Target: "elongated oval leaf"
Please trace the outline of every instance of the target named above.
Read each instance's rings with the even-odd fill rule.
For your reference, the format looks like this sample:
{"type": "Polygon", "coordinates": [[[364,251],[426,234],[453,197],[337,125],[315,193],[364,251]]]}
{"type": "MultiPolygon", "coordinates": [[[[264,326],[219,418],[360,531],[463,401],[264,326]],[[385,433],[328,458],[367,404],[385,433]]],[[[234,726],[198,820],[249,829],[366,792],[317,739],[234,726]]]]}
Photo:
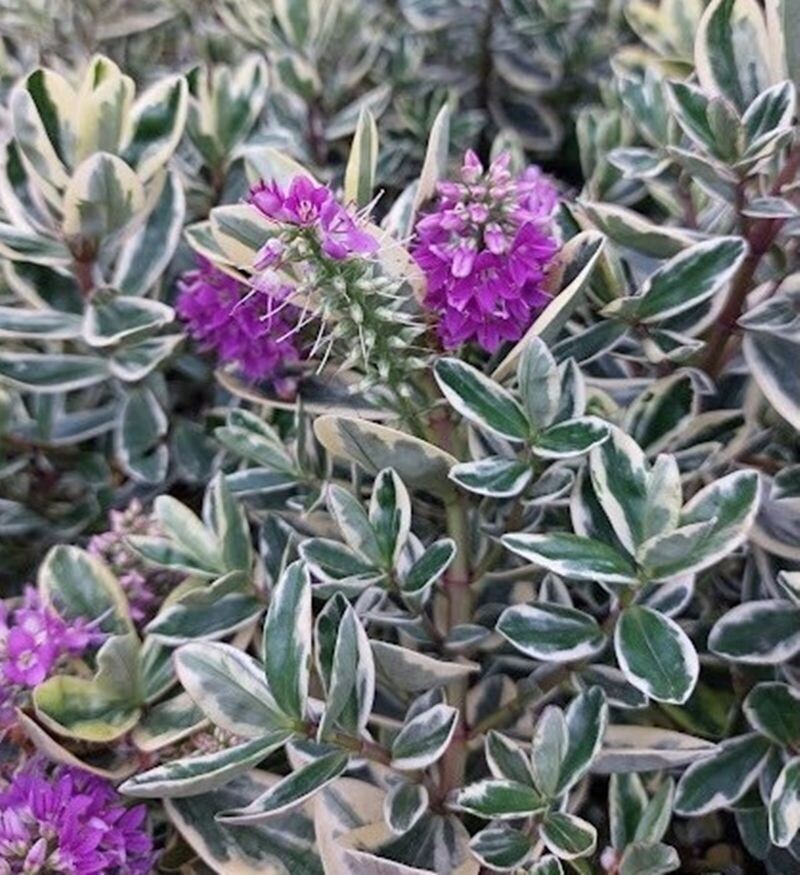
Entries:
{"type": "Polygon", "coordinates": [[[712,756],[690,766],[681,777],[677,787],[674,807],[677,814],[697,816],[731,805],[745,794],[763,767],[770,749],[770,741],[755,733],[723,741],[712,756]]]}
{"type": "Polygon", "coordinates": [[[540,828],[542,839],[549,850],[559,858],[568,860],[590,855],[594,852],[597,842],[597,834],[595,828],[586,821],[571,814],[559,812],[551,812],[545,818],[540,828]]]}
{"type": "Polygon", "coordinates": [[[261,737],[218,751],[172,760],[128,779],[119,789],[123,794],[143,798],[175,798],[200,794],[216,788],[256,766],[291,738],[291,731],[279,730],[261,737]]]}
{"type": "Polygon", "coordinates": [[[714,653],[736,662],[771,665],[786,662],[800,651],[800,606],[779,599],[746,602],[733,608],[716,623],[709,636],[709,647],[714,653]]]}
{"type": "Polygon", "coordinates": [[[458,807],[467,812],[486,819],[498,820],[513,819],[530,816],[544,810],[547,805],[546,800],[531,786],[508,780],[491,779],[478,782],[467,787],[460,791],[457,798],[458,807]]]}
{"type": "Polygon", "coordinates": [[[604,580],[614,583],[634,583],[637,578],[636,569],[628,558],[602,542],[572,534],[555,532],[548,534],[508,534],[501,538],[503,545],[530,562],[565,577],[582,580],[604,580]]]}
{"type": "Polygon", "coordinates": [[[445,358],[437,361],[434,372],[439,386],[448,401],[462,416],[493,433],[512,441],[525,441],[530,433],[531,427],[521,406],[510,393],[475,368],[457,359],[445,358]]]}
{"type": "Polygon", "coordinates": [[[264,625],[263,647],[266,676],[275,700],[283,712],[299,720],[303,719],[307,700],[310,671],[312,624],[310,579],[305,566],[298,561],[288,567],[272,592],[269,610],[264,625]]]}
{"type": "Polygon", "coordinates": [[[290,719],[281,713],[264,678],[263,672],[253,659],[231,645],[218,643],[185,644],[174,653],[175,669],[185,690],[202,709],[212,722],[235,735],[256,738],[276,729],[290,728],[290,719]]]}
{"type": "Polygon", "coordinates": [[[604,645],[605,637],[595,619],[590,615],[569,607],[544,603],[514,606],[505,610],[498,620],[497,629],[510,643],[527,655],[535,659],[558,662],[582,659],[598,652],[604,645]]]}
{"type": "Polygon", "coordinates": [[[392,767],[402,770],[412,770],[426,768],[439,759],[449,745],[457,726],[458,712],[455,708],[444,704],[440,704],[423,712],[404,725],[392,744],[392,767]]]}
{"type": "Polygon", "coordinates": [[[216,819],[222,823],[232,825],[254,825],[265,822],[274,816],[297,806],[339,777],[347,769],[348,759],[346,753],[332,752],[310,762],[280,781],[246,807],[220,812],[216,819]]]}
{"type": "Polygon", "coordinates": [[[630,683],[652,698],[662,701],[682,704],[688,699],[695,687],[699,673],[699,662],[696,651],[685,632],[671,619],[649,608],[641,606],[634,606],[623,611],[617,623],[614,641],[617,658],[630,683]]]}

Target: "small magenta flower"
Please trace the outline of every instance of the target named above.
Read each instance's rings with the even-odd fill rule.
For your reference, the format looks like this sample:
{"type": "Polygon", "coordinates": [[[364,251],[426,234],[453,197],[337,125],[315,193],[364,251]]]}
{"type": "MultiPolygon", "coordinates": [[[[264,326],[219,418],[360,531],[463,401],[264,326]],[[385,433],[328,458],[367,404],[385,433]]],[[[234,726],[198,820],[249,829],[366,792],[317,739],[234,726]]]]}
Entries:
{"type": "Polygon", "coordinates": [[[0,786],[0,872],[10,875],[32,875],[36,873],[62,873],[66,875],[90,875],[97,872],[106,875],[146,875],[151,872],[155,859],[152,840],[146,826],[146,806],[140,805],[128,808],[109,782],[82,770],[60,766],[49,766],[40,758],[25,764],[4,789],[0,786]]]}
{"type": "Polygon", "coordinates": [[[178,313],[187,324],[190,333],[204,349],[214,351],[222,362],[235,364],[246,378],[254,381],[271,380],[279,391],[289,392],[291,385],[283,373],[286,365],[299,359],[291,319],[296,308],[284,301],[289,289],[273,285],[268,292],[263,285],[250,290],[205,259],[200,257],[197,269],[184,273],[179,282],[178,313]]]}
{"type": "MultiPolygon", "coordinates": [[[[336,260],[343,260],[355,255],[370,255],[378,249],[378,241],[359,226],[354,216],[337,201],[332,191],[326,186],[317,184],[307,176],[299,175],[293,178],[286,191],[275,180],[258,182],[251,190],[249,200],[264,216],[282,225],[304,229],[311,229],[315,234],[325,254],[336,260]]],[[[278,237],[269,239],[260,252],[255,264],[257,269],[276,265],[285,250],[285,242],[278,237]]]]}
{"type": "Polygon", "coordinates": [[[558,192],[537,167],[530,167],[515,179],[509,169],[509,155],[503,154],[494,160],[486,172],[474,151],[466,152],[459,181],[445,181],[438,185],[439,198],[433,211],[419,220],[412,254],[426,275],[428,287],[425,304],[439,316],[438,330],[444,344],[450,348],[475,340],[487,351],[495,351],[503,342],[519,340],[549,299],[543,284],[547,267],[558,248],[552,219],[558,202],[558,192]]]}
{"type": "Polygon", "coordinates": [[[66,621],[51,608],[43,604],[37,591],[32,587],[26,587],[21,604],[12,609],[5,603],[0,602],[0,732],[15,722],[14,709],[23,704],[32,689],[54,673],[64,659],[81,656],[87,648],[99,644],[105,637],[82,618],[66,621]]]}
{"type": "Polygon", "coordinates": [[[9,630],[6,642],[6,660],[4,674],[9,682],[32,688],[42,682],[48,675],[56,660],[58,652],[53,642],[46,640],[38,642],[33,634],[22,628],[16,627],[9,630]]]}

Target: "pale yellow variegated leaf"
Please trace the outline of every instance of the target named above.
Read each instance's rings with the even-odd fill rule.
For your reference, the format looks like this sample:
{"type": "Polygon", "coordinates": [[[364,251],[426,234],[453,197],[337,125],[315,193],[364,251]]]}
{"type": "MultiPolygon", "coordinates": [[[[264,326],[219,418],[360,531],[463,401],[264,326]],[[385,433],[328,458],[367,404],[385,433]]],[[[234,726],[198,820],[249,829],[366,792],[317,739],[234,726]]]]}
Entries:
{"type": "Polygon", "coordinates": [[[75,160],[76,166],[96,152],[118,153],[122,143],[135,91],[135,85],[131,78],[122,74],[117,65],[108,59],[98,56],[91,61],[76,97],[77,137],[75,160]]]}
{"type": "Polygon", "coordinates": [[[696,35],[695,50],[695,68],[700,84],[705,91],[713,95],[721,95],[731,100],[742,113],[756,96],[772,84],[772,63],[770,59],[778,48],[770,45],[764,13],[756,0],[712,0],[701,19],[696,35]]]}
{"type": "Polygon", "coordinates": [[[193,224],[187,227],[184,232],[187,241],[192,249],[198,254],[208,259],[220,267],[224,263],[231,264],[214,238],[210,220],[193,224]]]}
{"type": "Polygon", "coordinates": [[[444,172],[447,162],[449,147],[450,106],[446,103],[439,111],[433,124],[430,133],[424,161],[417,187],[414,202],[413,211],[415,214],[425,202],[434,196],[437,184],[444,172]]]}
{"type": "Polygon", "coordinates": [[[48,135],[33,98],[24,85],[20,84],[12,92],[10,100],[10,111],[15,140],[19,147],[21,157],[29,174],[48,203],[56,207],[60,207],[62,193],[69,181],[68,171],[48,135]]]}
{"type": "Polygon", "coordinates": [[[97,655],[98,671],[90,678],[67,675],[54,675],[35,688],[33,698],[36,716],[47,728],[60,734],[90,742],[105,743],[115,740],[133,729],[141,715],[138,699],[139,693],[139,642],[135,632],[124,635],[107,638],[97,655]]]}
{"type": "Polygon", "coordinates": [[[215,814],[224,809],[244,805],[262,794],[279,780],[279,776],[254,769],[213,791],[195,796],[163,800],[168,818],[191,848],[209,868],[202,871],[223,872],[227,875],[288,875],[292,873],[320,873],[322,868],[314,841],[314,830],[308,814],[300,807],[285,815],[277,815],[266,824],[244,828],[228,826],[215,820],[215,814]]]}
{"type": "Polygon", "coordinates": [[[277,149],[271,147],[259,146],[249,148],[244,151],[246,174],[250,183],[254,184],[260,180],[268,181],[273,180],[282,186],[287,186],[296,175],[305,176],[313,180],[313,175],[301,164],[277,149]]]}
{"type": "Polygon", "coordinates": [[[274,236],[279,229],[279,225],[267,218],[253,206],[248,204],[235,204],[214,208],[211,213],[210,220],[213,237],[217,245],[229,262],[239,268],[251,269],[259,251],[269,237],[274,236]]]}
{"type": "Polygon", "coordinates": [[[16,711],[16,722],[36,749],[50,760],[74,768],[78,768],[117,783],[132,775],[140,766],[134,757],[122,755],[112,747],[104,747],[99,750],[87,752],[84,758],[79,758],[50,735],[33,719],[20,709],[16,711]]]}
{"type": "Polygon", "coordinates": [[[188,103],[188,88],[184,77],[172,77],[156,83],[143,93],[134,103],[127,121],[125,135],[125,158],[136,170],[141,180],[145,183],[166,165],[178,145],[186,122],[188,103]]]}
{"type": "Polygon", "coordinates": [[[131,168],[119,158],[111,154],[100,152],[91,156],[78,167],[65,191],[62,227],[64,237],[74,254],[94,257],[102,245],[113,245],[119,242],[146,217],[146,199],[142,183],[131,168]]]}
{"type": "Polygon", "coordinates": [[[389,427],[344,416],[326,415],[317,419],[314,426],[318,440],[334,455],[345,458],[357,464],[369,473],[374,474],[387,467],[392,467],[406,484],[447,498],[453,496],[453,484],[448,478],[448,471],[458,462],[452,455],[425,441],[389,427]]]}
{"type": "Polygon", "coordinates": [[[366,205],[371,200],[378,158],[378,132],[374,117],[370,111],[362,108],[354,135],[345,173],[344,193],[346,202],[352,202],[360,206],[366,205]]]}

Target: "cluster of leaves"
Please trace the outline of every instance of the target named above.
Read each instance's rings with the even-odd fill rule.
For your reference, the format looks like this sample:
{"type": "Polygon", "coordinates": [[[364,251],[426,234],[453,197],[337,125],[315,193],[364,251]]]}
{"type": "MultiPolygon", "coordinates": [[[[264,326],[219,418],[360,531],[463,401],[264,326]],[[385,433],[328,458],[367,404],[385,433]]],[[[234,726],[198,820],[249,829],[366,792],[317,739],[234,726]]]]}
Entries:
{"type": "Polygon", "coordinates": [[[211,206],[240,201],[249,183],[275,172],[274,149],[312,168],[320,178],[348,182],[347,193],[362,205],[373,186],[407,194],[398,201],[394,231],[406,237],[416,206],[431,194],[431,167],[423,168],[430,129],[446,129],[435,154],[448,137],[454,149],[487,142],[496,132],[521,161],[523,145],[541,155],[556,154],[562,127],[553,109],[539,109],[538,96],[553,93],[569,79],[572,92],[582,88],[569,71],[577,58],[594,68],[614,42],[615,18],[602,2],[572,10],[553,2],[483,10],[477,4],[443,14],[429,5],[356,0],[235,0],[201,4],[175,0],[93,2],[3,0],[0,36],[0,124],[4,132],[0,218],[2,266],[2,477],[0,481],[0,531],[15,539],[13,568],[30,568],[30,544],[72,537],[101,519],[116,491],[139,483],[162,489],[176,482],[201,483],[216,450],[195,412],[211,403],[207,368],[180,343],[183,332],[170,307],[175,276],[188,262],[181,231],[185,223],[206,220],[211,206]],[[517,111],[486,115],[504,69],[515,83],[517,111]],[[454,53],[444,36],[457,33],[463,70],[444,78],[436,58],[454,53]],[[369,184],[346,178],[362,149],[373,158],[369,184]],[[528,71],[525,66],[544,38],[548,46],[528,71]],[[408,187],[422,170],[424,182],[419,197],[408,187]],[[381,122],[381,152],[373,119],[381,122]]]}
{"type": "MultiPolygon", "coordinates": [[[[463,140],[483,141],[484,151],[552,150],[571,121],[551,95],[576,87],[587,104],[596,96],[574,65],[594,79],[594,48],[607,44],[605,4],[553,2],[340,2],[228,0],[197,16],[226,50],[178,64],[158,41],[187,11],[150,3],[119,45],[153,47],[153,59],[182,68],[139,89],[108,56],[94,56],[76,78],[40,67],[9,88],[0,190],[3,291],[0,318],[1,533],[56,541],[37,570],[40,599],[66,619],[90,622],[104,643],[36,686],[17,712],[12,743],[111,778],[125,795],[147,799],[163,840],[163,872],[468,873],[655,875],[674,871],[800,873],[800,433],[797,89],[800,85],[800,14],[792,0],[638,0],[625,5],[626,33],[596,103],[581,110],[576,124],[584,189],[559,209],[560,248],[547,274],[550,301],[521,340],[489,356],[472,346],[443,354],[424,310],[425,281],[405,247],[463,140]],[[297,369],[294,399],[191,354],[170,305],[175,277],[194,251],[246,286],[274,226],[241,198],[248,182],[310,176],[309,165],[363,209],[388,187],[375,257],[343,266],[373,284],[316,283],[303,307],[331,342],[297,369]],[[151,500],[156,529],[127,537],[126,550],[174,584],[151,618],[134,623],[123,584],[103,561],[69,541],[134,495],[151,500]]],[[[20,41],[41,3],[13,10],[20,41]]]]}

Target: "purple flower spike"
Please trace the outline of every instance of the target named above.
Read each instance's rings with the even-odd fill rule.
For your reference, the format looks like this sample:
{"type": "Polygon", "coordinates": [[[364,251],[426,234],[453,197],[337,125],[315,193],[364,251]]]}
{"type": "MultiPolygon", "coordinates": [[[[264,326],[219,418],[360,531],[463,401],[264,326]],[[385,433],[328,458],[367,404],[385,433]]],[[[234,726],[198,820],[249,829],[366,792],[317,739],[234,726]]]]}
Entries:
{"type": "Polygon", "coordinates": [[[518,341],[550,299],[544,288],[545,271],[557,248],[552,219],[558,202],[558,192],[537,167],[530,167],[515,180],[509,169],[509,155],[500,155],[486,171],[474,151],[466,152],[459,181],[444,181],[438,187],[439,199],[433,212],[418,221],[412,254],[426,275],[428,286],[425,304],[439,316],[438,330],[445,346],[452,348],[473,340],[492,353],[505,341],[518,341]]]}
{"type": "Polygon", "coordinates": [[[0,872],[16,875],[31,873],[62,873],[66,875],[90,875],[97,872],[106,875],[146,875],[152,871],[155,860],[152,841],[146,827],[146,807],[141,804],[128,809],[110,783],[83,770],[61,766],[47,767],[42,760],[33,760],[14,776],[8,787],[0,790],[0,872]]]}
{"type": "Polygon", "coordinates": [[[290,290],[274,284],[268,291],[261,284],[258,289],[249,289],[218,269],[207,260],[201,258],[197,269],[184,273],[179,283],[180,293],[177,302],[177,310],[181,318],[187,322],[190,334],[207,350],[213,350],[223,362],[236,364],[246,378],[255,381],[269,379],[279,391],[289,391],[290,385],[281,374],[285,365],[299,359],[292,329],[296,309],[283,301],[290,290]]]}
{"type": "MultiPolygon", "coordinates": [[[[266,217],[281,224],[315,231],[324,253],[334,260],[343,260],[354,255],[370,255],[378,249],[378,241],[358,225],[353,215],[337,201],[332,191],[326,186],[317,184],[307,176],[299,175],[293,178],[286,191],[276,181],[260,182],[251,189],[249,201],[266,217]]],[[[262,249],[255,264],[256,269],[275,265],[276,238],[271,238],[262,249]]]]}

